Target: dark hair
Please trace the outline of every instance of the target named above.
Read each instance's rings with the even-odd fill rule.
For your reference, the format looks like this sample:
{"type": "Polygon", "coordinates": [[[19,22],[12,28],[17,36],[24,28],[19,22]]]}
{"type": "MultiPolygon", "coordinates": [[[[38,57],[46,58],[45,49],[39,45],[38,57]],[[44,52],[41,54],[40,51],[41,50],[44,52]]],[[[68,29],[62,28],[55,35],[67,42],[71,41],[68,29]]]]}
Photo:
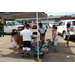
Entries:
{"type": "Polygon", "coordinates": [[[57,26],[56,26],[53,28],[57,30],[57,26]]]}
{"type": "Polygon", "coordinates": [[[27,22],[24,23],[27,24],[27,22]]]}
{"type": "Polygon", "coordinates": [[[56,25],[53,25],[53,29],[55,26],[56,25]]]}
{"type": "Polygon", "coordinates": [[[42,23],[39,23],[39,26],[42,27],[42,23]]]}
{"type": "Polygon", "coordinates": [[[16,30],[17,29],[13,29],[12,32],[15,32],[16,30]]]}
{"type": "Polygon", "coordinates": [[[70,23],[69,24],[68,22],[67,27],[70,27],[70,23]]]}
{"type": "Polygon", "coordinates": [[[16,35],[12,32],[11,35],[12,36],[16,35]]]}
{"type": "Polygon", "coordinates": [[[28,24],[25,25],[26,29],[27,28],[31,26],[28,24]]]}

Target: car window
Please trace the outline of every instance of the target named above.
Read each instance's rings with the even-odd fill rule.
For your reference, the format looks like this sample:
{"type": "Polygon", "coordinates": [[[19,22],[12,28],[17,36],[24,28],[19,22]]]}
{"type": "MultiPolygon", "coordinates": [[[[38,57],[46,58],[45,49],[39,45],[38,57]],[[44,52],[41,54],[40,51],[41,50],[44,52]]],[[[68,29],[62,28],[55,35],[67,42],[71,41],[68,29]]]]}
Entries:
{"type": "Polygon", "coordinates": [[[58,26],[65,26],[65,22],[60,22],[62,23],[58,26]]]}
{"type": "Polygon", "coordinates": [[[9,22],[7,22],[7,26],[10,26],[11,23],[9,22]]]}
{"type": "Polygon", "coordinates": [[[71,26],[71,21],[68,21],[67,24],[69,23],[71,26]]]}
{"type": "Polygon", "coordinates": [[[20,25],[20,23],[18,22],[10,22],[14,25],[20,25]]]}
{"type": "Polygon", "coordinates": [[[75,26],[75,21],[73,21],[73,26],[75,26]]]}

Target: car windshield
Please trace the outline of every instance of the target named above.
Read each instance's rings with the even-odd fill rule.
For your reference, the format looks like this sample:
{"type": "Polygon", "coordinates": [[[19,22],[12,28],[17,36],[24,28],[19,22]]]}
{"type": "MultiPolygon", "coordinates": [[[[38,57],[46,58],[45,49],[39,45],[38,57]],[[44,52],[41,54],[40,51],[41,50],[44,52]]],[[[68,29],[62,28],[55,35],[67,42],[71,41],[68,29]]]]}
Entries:
{"type": "Polygon", "coordinates": [[[36,23],[31,23],[34,24],[38,24],[36,23]]]}
{"type": "Polygon", "coordinates": [[[52,23],[55,24],[59,24],[57,23],[52,23]]]}
{"type": "Polygon", "coordinates": [[[22,25],[18,22],[10,22],[14,25],[22,25]]]}
{"type": "Polygon", "coordinates": [[[73,21],[73,25],[75,26],[75,21],[73,21]]]}

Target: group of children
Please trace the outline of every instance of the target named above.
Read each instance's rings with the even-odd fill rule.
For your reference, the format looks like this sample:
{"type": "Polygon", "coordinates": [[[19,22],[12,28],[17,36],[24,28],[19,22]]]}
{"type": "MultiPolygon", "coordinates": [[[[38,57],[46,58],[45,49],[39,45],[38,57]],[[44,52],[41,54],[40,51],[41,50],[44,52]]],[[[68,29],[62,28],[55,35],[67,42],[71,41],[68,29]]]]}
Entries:
{"type": "MultiPolygon", "coordinates": [[[[54,48],[55,52],[57,52],[57,47],[58,39],[58,35],[57,26],[55,25],[53,25],[52,30],[52,37],[53,41],[51,45],[54,45],[55,46],[55,50],[54,48]]],[[[70,32],[70,23],[68,23],[66,27],[66,31],[64,32],[67,40],[67,42],[65,46],[68,47],[69,45],[70,32]]]]}
{"type": "MultiPolygon", "coordinates": [[[[29,53],[31,49],[31,37],[33,37],[32,32],[28,29],[30,28],[29,24],[26,24],[24,30],[23,29],[20,33],[20,37],[24,38],[23,39],[23,46],[22,53],[22,57],[24,57],[24,53],[26,49],[27,51],[27,57],[30,57],[30,54],[29,53]]],[[[13,47],[14,53],[17,54],[20,52],[17,52],[17,44],[15,36],[15,33],[13,31],[11,34],[11,40],[13,47]]]]}
{"type": "MultiPolygon", "coordinates": [[[[24,57],[24,53],[26,49],[27,51],[27,57],[30,57],[30,54],[29,53],[31,49],[31,38],[33,37],[32,32],[28,29],[30,28],[29,24],[26,24],[25,27],[25,29],[20,32],[20,35],[23,39],[23,44],[22,57],[24,57]]],[[[57,26],[53,25],[52,32],[52,38],[53,40],[52,45],[56,46],[55,47],[55,52],[57,52],[57,47],[58,39],[58,35],[57,26]]],[[[13,47],[14,53],[17,54],[20,52],[17,52],[17,44],[15,36],[13,35],[15,35],[12,31],[11,36],[11,40],[13,47]]],[[[67,37],[67,45],[66,45],[67,47],[69,43],[70,31],[70,24],[67,24],[66,31],[65,33],[67,37]]]]}

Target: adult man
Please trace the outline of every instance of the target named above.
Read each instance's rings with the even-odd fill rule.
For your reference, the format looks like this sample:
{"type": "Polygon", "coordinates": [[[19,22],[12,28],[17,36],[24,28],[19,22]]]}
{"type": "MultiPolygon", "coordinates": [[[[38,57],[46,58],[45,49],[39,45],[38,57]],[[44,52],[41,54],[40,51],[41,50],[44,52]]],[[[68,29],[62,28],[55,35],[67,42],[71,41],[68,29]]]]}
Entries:
{"type": "Polygon", "coordinates": [[[47,32],[46,26],[41,23],[39,23],[38,32],[39,30],[40,35],[40,39],[42,42],[43,45],[45,41],[45,36],[46,30],[47,32]]]}
{"type": "Polygon", "coordinates": [[[20,32],[20,36],[23,37],[23,48],[22,53],[22,57],[24,57],[24,53],[26,49],[27,51],[27,57],[30,57],[30,54],[29,53],[31,49],[30,46],[31,48],[31,37],[33,37],[32,32],[28,29],[30,28],[29,24],[26,24],[25,29],[20,32]]]}

